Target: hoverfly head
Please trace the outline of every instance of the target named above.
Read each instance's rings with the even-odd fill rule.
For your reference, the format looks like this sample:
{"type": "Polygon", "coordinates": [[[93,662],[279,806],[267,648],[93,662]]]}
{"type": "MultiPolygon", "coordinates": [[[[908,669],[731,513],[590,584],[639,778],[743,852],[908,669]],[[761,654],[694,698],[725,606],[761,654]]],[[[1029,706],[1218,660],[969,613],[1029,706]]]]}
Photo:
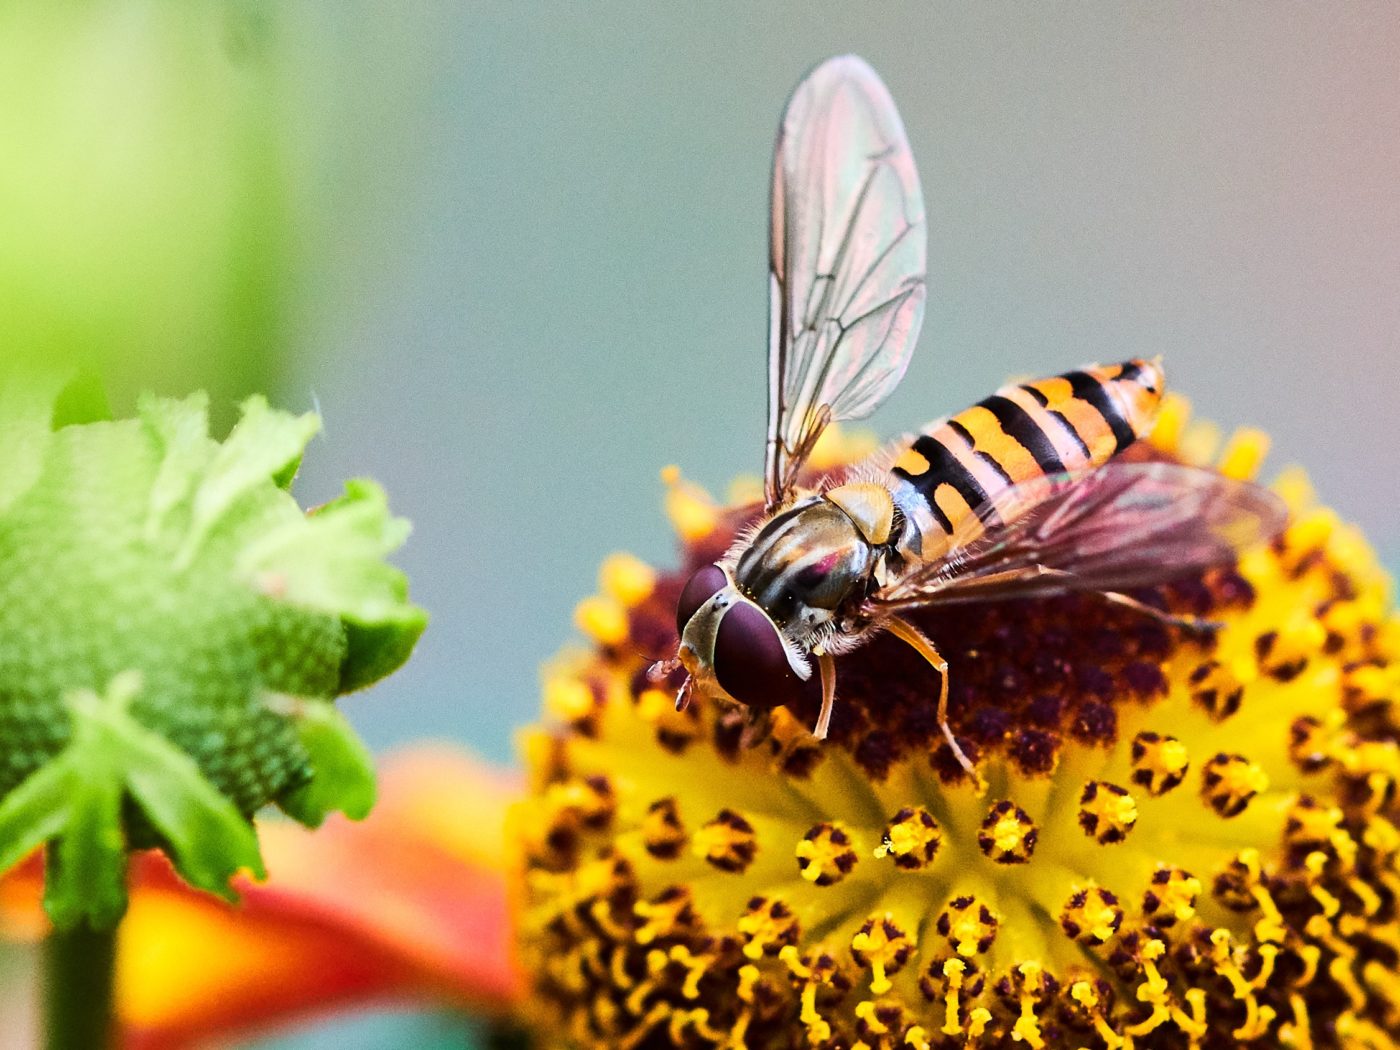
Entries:
{"type": "Polygon", "coordinates": [[[697,570],[683,588],[677,607],[677,627],[680,638],[677,659],[690,674],[679,701],[689,699],[685,690],[695,688],[722,695],[759,710],[787,704],[797,698],[801,685],[811,674],[810,667],[765,611],[738,590],[725,568],[713,563],[697,570]]]}

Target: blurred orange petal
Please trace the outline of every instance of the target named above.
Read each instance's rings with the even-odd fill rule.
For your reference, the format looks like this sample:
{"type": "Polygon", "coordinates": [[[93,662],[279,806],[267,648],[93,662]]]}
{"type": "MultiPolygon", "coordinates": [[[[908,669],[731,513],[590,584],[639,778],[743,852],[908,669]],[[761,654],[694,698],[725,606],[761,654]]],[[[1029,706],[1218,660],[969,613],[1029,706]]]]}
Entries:
{"type": "MultiPolygon", "coordinates": [[[[380,800],[371,816],[358,824],[335,816],[314,832],[289,822],[264,824],[260,829],[268,881],[240,880],[241,903],[234,907],[185,887],[159,854],[144,855],[134,866],[131,907],[120,933],[117,998],[127,1046],[149,1050],[265,1028],[299,1017],[366,1002],[412,1001],[454,1005],[485,1012],[504,1012],[523,990],[509,923],[503,830],[505,808],[518,790],[516,780],[446,746],[414,748],[387,759],[380,772],[380,800]]],[[[0,933],[30,935],[42,928],[39,866],[29,861],[0,882],[0,933]]]]}
{"type": "Polygon", "coordinates": [[[36,852],[0,878],[0,937],[12,940],[38,940],[47,932],[48,922],[42,907],[42,892],[43,870],[41,853],[36,852]]]}

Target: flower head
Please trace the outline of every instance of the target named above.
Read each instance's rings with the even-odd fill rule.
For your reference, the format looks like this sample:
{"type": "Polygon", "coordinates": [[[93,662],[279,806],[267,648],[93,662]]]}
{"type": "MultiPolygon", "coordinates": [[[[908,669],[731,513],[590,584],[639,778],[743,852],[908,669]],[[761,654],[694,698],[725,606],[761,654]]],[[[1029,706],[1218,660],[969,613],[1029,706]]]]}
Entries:
{"type": "Polygon", "coordinates": [[[137,419],[55,425],[53,402],[17,380],[0,398],[0,517],[0,873],[40,844],[50,843],[47,906],[56,924],[112,925],[125,908],[124,865],[129,848],[158,847],[194,885],[228,895],[228,879],[239,867],[262,870],[251,815],[270,801],[313,826],[335,808],[362,817],[374,798],[368,755],[329,701],[385,675],[405,660],[424,625],[423,613],[407,601],[405,579],[382,558],[403,540],[407,524],[389,516],[382,491],[370,482],[351,482],[343,496],[308,516],[286,490],[318,420],[277,412],[255,397],[243,406],[242,419],[223,443],[208,436],[206,398],[143,400],[137,419]]]}
{"type": "MultiPolygon", "coordinates": [[[[769,737],[745,748],[743,719],[703,699],[682,713],[644,674],[649,662],[675,646],[675,599],[690,570],[718,556],[756,511],[751,504],[723,510],[672,474],[668,506],[686,547],[680,572],[658,575],[630,558],[611,558],[601,573],[602,593],[579,606],[579,623],[597,646],[559,659],[544,688],[550,724],[526,737],[531,794],[513,815],[523,863],[522,952],[540,1001],[570,1039],[583,1046],[925,1047],[966,1045],[1087,1046],[1370,1045],[1400,1026],[1396,787],[1400,772],[1393,701],[1400,695],[1400,625],[1390,612],[1387,583],[1360,535],[1315,503],[1298,475],[1277,482],[1295,515],[1285,535],[1232,566],[1139,595],[1169,611],[1219,621],[1214,634],[1183,632],[1092,595],[928,610],[915,617],[951,664],[951,726],[990,787],[980,794],[940,735],[933,710],[938,684],[917,654],[885,638],[840,658],[840,693],[827,742],[808,735],[820,696],[777,711],[769,737]]],[[[1167,402],[1147,455],[1207,463],[1214,440],[1177,399],[1167,402]]],[[[1225,474],[1252,475],[1264,453],[1262,436],[1243,432],[1214,461],[1225,474]]],[[[853,457],[835,440],[822,467],[838,470],[853,457]]]]}

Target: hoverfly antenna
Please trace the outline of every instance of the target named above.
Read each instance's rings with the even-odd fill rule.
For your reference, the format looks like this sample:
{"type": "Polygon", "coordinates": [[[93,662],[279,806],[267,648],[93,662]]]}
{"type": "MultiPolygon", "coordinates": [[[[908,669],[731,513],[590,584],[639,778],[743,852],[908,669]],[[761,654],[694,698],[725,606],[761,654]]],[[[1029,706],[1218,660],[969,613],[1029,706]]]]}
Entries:
{"type": "Polygon", "coordinates": [[[667,659],[659,660],[651,664],[646,671],[646,677],[649,683],[657,686],[682,665],[678,656],[667,659]]]}

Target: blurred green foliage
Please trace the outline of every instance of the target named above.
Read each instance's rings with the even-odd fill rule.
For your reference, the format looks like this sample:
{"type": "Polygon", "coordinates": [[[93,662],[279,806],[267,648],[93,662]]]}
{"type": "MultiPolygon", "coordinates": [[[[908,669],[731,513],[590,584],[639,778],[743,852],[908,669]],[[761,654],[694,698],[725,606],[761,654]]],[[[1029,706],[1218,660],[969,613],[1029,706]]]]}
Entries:
{"type": "Polygon", "coordinates": [[[276,36],[264,5],[196,0],[92,0],[61,4],[11,3],[0,5],[0,276],[0,362],[91,369],[102,378],[118,415],[130,410],[140,389],[179,395],[199,386],[211,389],[216,431],[227,427],[240,397],[266,386],[287,341],[289,191],[280,117],[276,36]]]}

